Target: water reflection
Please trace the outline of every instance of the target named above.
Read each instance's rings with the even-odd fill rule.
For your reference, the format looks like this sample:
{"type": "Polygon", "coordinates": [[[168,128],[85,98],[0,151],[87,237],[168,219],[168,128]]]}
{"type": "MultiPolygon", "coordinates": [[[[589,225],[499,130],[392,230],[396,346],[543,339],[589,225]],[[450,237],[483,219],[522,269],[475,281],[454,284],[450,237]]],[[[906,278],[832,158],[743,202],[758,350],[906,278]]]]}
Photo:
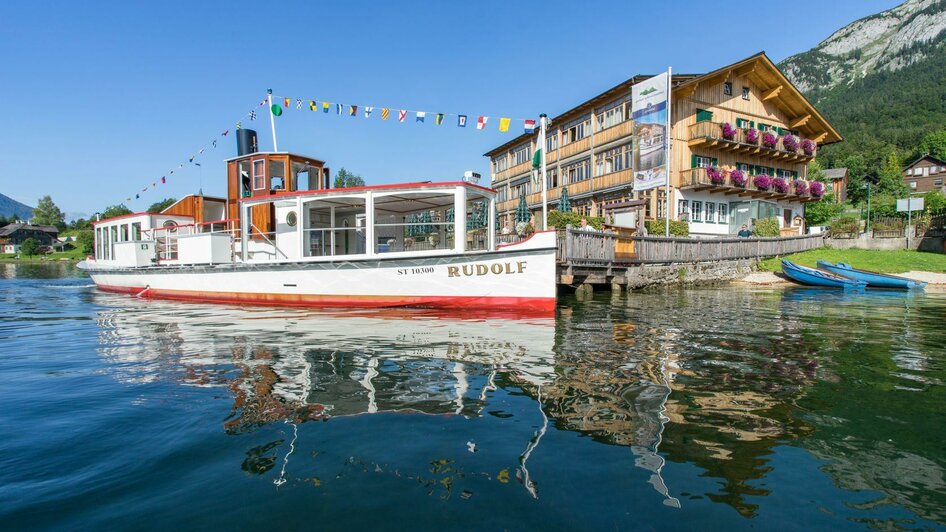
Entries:
{"type": "MultiPolygon", "coordinates": [[[[476,436],[485,440],[488,431],[508,430],[515,434],[518,468],[512,475],[531,497],[541,497],[553,472],[541,457],[550,432],[578,433],[604,445],[625,448],[665,506],[684,509],[705,499],[734,508],[744,518],[757,517],[777,488],[769,484],[781,446],[801,447],[825,463],[823,470],[840,490],[872,492],[870,503],[857,508],[865,522],[887,526],[903,515],[881,509],[904,508],[919,518],[946,523],[946,500],[943,393],[946,333],[941,325],[946,319],[946,298],[876,292],[857,296],[816,290],[709,289],[651,291],[626,297],[597,296],[589,300],[565,300],[554,318],[444,317],[421,311],[336,313],[174,304],[97,294],[100,353],[117,379],[131,384],[167,379],[189,386],[224,389],[232,405],[221,430],[237,436],[277,424],[288,424],[287,437],[250,448],[241,467],[246,471],[271,472],[277,485],[293,477],[293,455],[303,443],[300,428],[308,422],[358,418],[368,415],[425,415],[447,422],[457,417],[484,422],[476,436]],[[686,491],[668,479],[667,471],[683,463],[694,467],[713,482],[700,492],[686,491]],[[528,397],[528,406],[510,406],[510,397],[528,397]],[[513,431],[518,420],[527,420],[528,431],[513,431]]],[[[432,463],[431,471],[461,475],[450,460],[432,463]]]]}

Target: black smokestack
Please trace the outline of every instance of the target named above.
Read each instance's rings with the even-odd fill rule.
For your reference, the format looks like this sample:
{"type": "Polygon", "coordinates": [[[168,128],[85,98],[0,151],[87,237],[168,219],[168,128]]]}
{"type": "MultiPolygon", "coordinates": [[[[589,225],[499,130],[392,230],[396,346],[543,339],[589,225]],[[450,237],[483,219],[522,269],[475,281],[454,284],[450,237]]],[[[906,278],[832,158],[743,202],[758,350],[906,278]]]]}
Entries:
{"type": "Polygon", "coordinates": [[[257,139],[257,135],[256,131],[247,129],[237,129],[236,134],[238,149],[238,156],[241,156],[257,152],[258,150],[257,139]]]}

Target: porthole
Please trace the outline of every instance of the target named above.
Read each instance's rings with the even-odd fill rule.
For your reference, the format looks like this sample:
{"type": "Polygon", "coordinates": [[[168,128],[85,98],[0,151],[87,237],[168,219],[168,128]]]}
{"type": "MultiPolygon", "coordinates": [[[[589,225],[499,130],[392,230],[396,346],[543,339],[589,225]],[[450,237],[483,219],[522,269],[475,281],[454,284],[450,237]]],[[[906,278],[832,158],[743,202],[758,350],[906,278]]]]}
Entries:
{"type": "Polygon", "coordinates": [[[295,227],[297,223],[297,215],[295,211],[291,211],[287,214],[286,219],[286,223],[291,227],[295,227]]]}

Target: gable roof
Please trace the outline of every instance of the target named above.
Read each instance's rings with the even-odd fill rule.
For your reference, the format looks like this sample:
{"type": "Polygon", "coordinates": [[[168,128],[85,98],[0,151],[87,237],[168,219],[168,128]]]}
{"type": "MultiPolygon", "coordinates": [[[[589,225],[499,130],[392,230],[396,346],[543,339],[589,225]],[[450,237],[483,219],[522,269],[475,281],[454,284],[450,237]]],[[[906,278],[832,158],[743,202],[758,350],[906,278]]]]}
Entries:
{"type": "MultiPolygon", "coordinates": [[[[772,91],[779,102],[799,124],[791,127],[823,132],[823,137],[815,140],[822,145],[840,142],[843,138],[779,69],[763,51],[745,59],[705,74],[673,74],[671,81],[672,92],[675,97],[687,98],[694,93],[701,83],[719,83],[726,79],[733,72],[749,77],[753,83],[765,93],[772,91]]],[[[560,122],[567,121],[582,112],[597,105],[606,103],[623,94],[628,95],[633,85],[650,78],[654,75],[637,75],[552,118],[552,122],[560,122]]],[[[488,157],[507,150],[535,136],[525,133],[483,154],[488,157]]]]}
{"type": "Polygon", "coordinates": [[[39,230],[48,233],[54,233],[58,235],[59,229],[54,226],[44,225],[33,225],[25,223],[12,223],[0,228],[0,237],[8,236],[21,229],[28,229],[39,230]]]}
{"type": "Polygon", "coordinates": [[[946,161],[941,160],[935,157],[928,153],[919,157],[902,168],[905,170],[913,166],[924,159],[928,159],[935,163],[939,165],[946,165],[946,161]]]}
{"type": "Polygon", "coordinates": [[[840,168],[831,168],[822,170],[825,178],[834,180],[838,179],[842,179],[848,175],[848,169],[844,167],[840,168]]]}

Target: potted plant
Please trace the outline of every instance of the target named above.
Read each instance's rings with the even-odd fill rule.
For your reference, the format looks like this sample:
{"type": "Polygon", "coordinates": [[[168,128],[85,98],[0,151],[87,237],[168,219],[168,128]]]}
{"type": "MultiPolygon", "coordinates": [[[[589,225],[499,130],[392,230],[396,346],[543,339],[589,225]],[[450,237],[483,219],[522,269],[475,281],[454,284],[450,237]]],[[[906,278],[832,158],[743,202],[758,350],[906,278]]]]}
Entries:
{"type": "Polygon", "coordinates": [[[766,174],[759,174],[753,178],[753,183],[758,190],[765,191],[769,190],[771,186],[771,178],[766,174]]]}
{"type": "Polygon", "coordinates": [[[780,177],[776,177],[771,180],[771,185],[775,192],[784,194],[789,192],[789,184],[784,178],[780,177]]]}
{"type": "Polygon", "coordinates": [[[815,141],[808,139],[804,139],[801,143],[802,149],[806,155],[811,156],[814,154],[817,149],[817,144],[815,141]]]}
{"type": "Polygon", "coordinates": [[[726,140],[734,140],[736,133],[736,129],[729,123],[727,122],[722,124],[722,137],[726,140]]]}
{"type": "Polygon", "coordinates": [[[820,198],[824,195],[825,189],[824,184],[818,181],[815,181],[810,184],[810,192],[812,196],[816,198],[820,198]]]}
{"type": "Polygon", "coordinates": [[[799,146],[799,142],[798,137],[791,134],[786,134],[782,140],[783,146],[786,151],[793,152],[797,152],[799,146]]]}
{"type": "Polygon", "coordinates": [[[800,179],[796,179],[793,183],[796,195],[807,195],[809,188],[808,184],[804,181],[800,179]]]}
{"type": "Polygon", "coordinates": [[[762,135],[762,143],[764,147],[771,148],[775,148],[778,142],[778,136],[770,131],[765,131],[762,135]]]}
{"type": "Polygon", "coordinates": [[[745,173],[741,170],[735,168],[730,174],[732,184],[739,187],[744,187],[747,182],[747,177],[745,173]]]}
{"type": "Polygon", "coordinates": [[[746,130],[746,142],[752,144],[756,144],[759,139],[759,131],[753,128],[751,128],[746,130]]]}
{"type": "Polygon", "coordinates": [[[705,169],[707,176],[712,184],[716,185],[720,185],[724,184],[725,180],[724,175],[720,172],[718,168],[712,166],[705,169]]]}

